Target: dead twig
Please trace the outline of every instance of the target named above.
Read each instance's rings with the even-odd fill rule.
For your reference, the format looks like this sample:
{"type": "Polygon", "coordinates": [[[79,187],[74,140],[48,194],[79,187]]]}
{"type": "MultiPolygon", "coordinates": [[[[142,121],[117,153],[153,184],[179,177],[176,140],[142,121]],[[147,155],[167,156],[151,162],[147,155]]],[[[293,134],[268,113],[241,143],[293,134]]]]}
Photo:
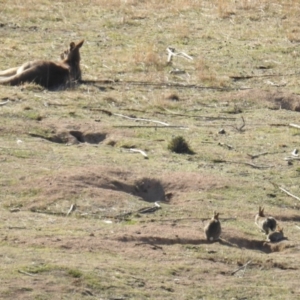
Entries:
{"type": "Polygon", "coordinates": [[[272,166],[259,166],[252,163],[242,162],[229,161],[220,159],[216,159],[212,161],[215,163],[224,163],[241,164],[248,165],[254,168],[259,169],[265,169],[274,167],[272,166]]]}
{"type": "Polygon", "coordinates": [[[245,123],[244,117],[242,115],[241,119],[242,117],[243,124],[239,127],[235,127],[236,130],[240,132],[242,132],[244,127],[245,127],[246,124],[245,123]]]}
{"type": "Polygon", "coordinates": [[[23,226],[8,226],[8,229],[15,229],[19,230],[23,229],[27,229],[27,227],[23,226]]]}
{"type": "Polygon", "coordinates": [[[228,77],[236,81],[241,80],[245,80],[254,78],[267,77],[274,77],[297,76],[299,75],[299,72],[294,72],[296,73],[282,74],[266,74],[260,75],[244,76],[230,76],[228,77]]]}
{"type": "Polygon", "coordinates": [[[18,272],[25,275],[32,276],[33,277],[37,275],[31,273],[20,270],[18,270],[18,272]]]}
{"type": "Polygon", "coordinates": [[[247,267],[252,261],[250,259],[248,262],[239,268],[232,272],[231,271],[231,275],[234,275],[235,274],[239,271],[243,269],[244,269],[243,276],[245,272],[247,267]]]}
{"type": "Polygon", "coordinates": [[[113,125],[114,128],[166,128],[171,129],[175,128],[180,129],[189,129],[188,127],[182,126],[178,125],[180,126],[175,125],[163,126],[155,125],[157,126],[141,125],[113,125]]]}
{"type": "Polygon", "coordinates": [[[167,63],[169,64],[171,63],[174,56],[177,56],[182,57],[188,60],[193,60],[193,57],[190,56],[184,52],[179,52],[175,53],[175,48],[169,47],[167,47],[168,56],[167,63]]]}
{"type": "Polygon", "coordinates": [[[127,151],[131,152],[138,153],[142,154],[145,158],[146,159],[148,159],[148,155],[143,150],[132,148],[131,148],[127,151]]]}
{"type": "Polygon", "coordinates": [[[293,198],[298,200],[299,202],[300,200],[300,198],[294,195],[285,189],[281,187],[278,188],[285,193],[293,198]]]}
{"type": "Polygon", "coordinates": [[[254,159],[259,157],[262,156],[269,154],[268,152],[263,152],[261,153],[252,155],[252,154],[247,153],[248,157],[249,155],[251,159],[254,159]]]}
{"type": "Polygon", "coordinates": [[[9,103],[11,101],[9,100],[3,102],[2,103],[1,101],[0,106],[3,106],[9,103]]]}
{"type": "Polygon", "coordinates": [[[292,157],[286,157],[283,159],[287,161],[300,160],[300,157],[294,157],[290,156],[292,157]]]}
{"type": "Polygon", "coordinates": [[[71,213],[75,211],[77,207],[76,208],[76,204],[72,204],[66,215],[67,216],[69,216],[71,213]]]}
{"type": "Polygon", "coordinates": [[[161,125],[167,126],[171,126],[167,123],[155,120],[146,119],[142,118],[130,117],[125,115],[113,113],[114,116],[117,116],[131,120],[137,121],[141,121],[150,122],[157,123],[161,125]]]}
{"type": "Polygon", "coordinates": [[[300,129],[300,125],[294,124],[293,123],[289,124],[290,127],[294,127],[295,128],[300,129]]]}
{"type": "Polygon", "coordinates": [[[155,248],[153,249],[159,249],[163,250],[163,247],[157,245],[149,242],[140,242],[142,243],[137,243],[133,246],[146,245],[151,245],[151,246],[155,248]]]}

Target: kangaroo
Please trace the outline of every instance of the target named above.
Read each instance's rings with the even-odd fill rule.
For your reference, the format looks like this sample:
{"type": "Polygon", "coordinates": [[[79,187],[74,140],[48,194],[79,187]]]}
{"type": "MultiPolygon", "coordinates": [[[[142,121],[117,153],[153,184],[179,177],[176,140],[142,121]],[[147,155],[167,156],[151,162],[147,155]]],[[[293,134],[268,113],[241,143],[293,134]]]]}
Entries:
{"type": "Polygon", "coordinates": [[[38,84],[48,89],[53,89],[69,85],[74,82],[81,80],[80,57],[79,50],[85,41],[83,40],[78,43],[71,42],[68,50],[64,51],[61,55],[61,62],[56,62],[40,60],[27,62],[18,67],[8,69],[4,71],[0,71],[0,84],[9,85],[19,85],[26,82],[38,84]]]}

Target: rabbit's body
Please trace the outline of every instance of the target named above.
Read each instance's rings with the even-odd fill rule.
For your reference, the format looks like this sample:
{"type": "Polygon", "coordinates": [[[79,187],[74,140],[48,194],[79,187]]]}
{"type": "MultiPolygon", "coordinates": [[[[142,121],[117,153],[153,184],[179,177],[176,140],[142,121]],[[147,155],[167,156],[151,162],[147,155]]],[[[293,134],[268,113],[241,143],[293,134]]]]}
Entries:
{"type": "Polygon", "coordinates": [[[219,217],[219,213],[214,212],[214,216],[213,217],[208,223],[205,227],[204,230],[206,237],[208,241],[214,241],[218,240],[221,234],[221,226],[220,222],[218,218],[219,217]]]}
{"type": "Polygon", "coordinates": [[[266,217],[264,214],[264,208],[259,207],[259,212],[255,217],[255,223],[260,229],[260,230],[266,234],[269,234],[269,231],[274,231],[276,228],[277,223],[275,218],[271,217],[266,217]]]}
{"type": "Polygon", "coordinates": [[[272,242],[278,242],[284,239],[285,239],[283,232],[283,228],[277,227],[279,228],[275,231],[269,234],[267,238],[267,241],[272,242]]]}

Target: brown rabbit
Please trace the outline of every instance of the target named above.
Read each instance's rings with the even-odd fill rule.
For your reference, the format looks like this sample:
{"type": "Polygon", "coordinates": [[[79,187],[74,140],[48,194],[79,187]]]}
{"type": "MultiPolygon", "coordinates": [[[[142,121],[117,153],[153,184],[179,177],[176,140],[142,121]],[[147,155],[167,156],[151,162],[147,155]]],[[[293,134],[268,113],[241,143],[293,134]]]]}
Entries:
{"type": "Polygon", "coordinates": [[[264,214],[264,208],[263,208],[259,206],[259,212],[255,217],[255,223],[260,229],[260,230],[266,234],[269,234],[270,229],[272,231],[274,231],[276,229],[276,225],[277,223],[275,218],[271,217],[266,217],[264,214]]]}
{"type": "Polygon", "coordinates": [[[285,239],[283,232],[283,228],[281,228],[278,226],[277,225],[277,230],[269,234],[267,238],[267,241],[272,242],[278,242],[284,239],[285,239]]]}
{"type": "Polygon", "coordinates": [[[212,218],[205,227],[204,230],[206,237],[208,241],[214,241],[218,240],[221,234],[221,225],[219,219],[219,213],[216,213],[214,210],[214,215],[212,218]]]}

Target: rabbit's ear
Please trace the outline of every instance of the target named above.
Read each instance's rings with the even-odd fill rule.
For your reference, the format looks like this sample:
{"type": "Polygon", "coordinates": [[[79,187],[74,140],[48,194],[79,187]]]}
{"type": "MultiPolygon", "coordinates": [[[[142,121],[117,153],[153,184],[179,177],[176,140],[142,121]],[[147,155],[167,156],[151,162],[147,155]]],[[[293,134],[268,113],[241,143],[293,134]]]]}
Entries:
{"type": "Polygon", "coordinates": [[[219,213],[214,212],[214,219],[218,220],[219,216],[219,213]]]}

